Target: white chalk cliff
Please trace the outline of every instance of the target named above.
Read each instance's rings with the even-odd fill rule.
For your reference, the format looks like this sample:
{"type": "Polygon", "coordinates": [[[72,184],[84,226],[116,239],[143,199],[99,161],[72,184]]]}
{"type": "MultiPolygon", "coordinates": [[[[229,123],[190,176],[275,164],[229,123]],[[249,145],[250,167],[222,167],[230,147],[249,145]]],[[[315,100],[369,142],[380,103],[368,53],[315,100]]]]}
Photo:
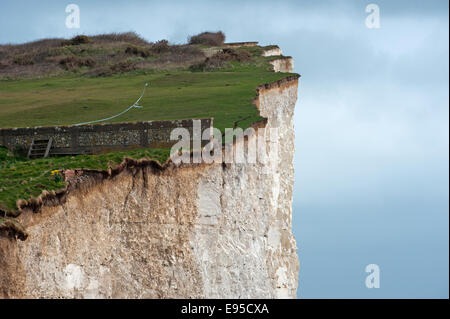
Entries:
{"type": "Polygon", "coordinates": [[[277,141],[270,140],[262,130],[248,138],[247,143],[263,134],[267,150],[278,146],[278,155],[264,162],[221,164],[167,164],[161,167],[148,160],[137,161],[127,160],[117,170],[106,172],[86,172],[71,179],[63,197],[45,202],[38,212],[25,208],[16,219],[27,229],[28,240],[20,241],[5,233],[0,234],[0,297],[9,298],[205,298],[296,298],[299,265],[295,240],[291,231],[294,141],[293,113],[297,98],[298,76],[291,77],[259,87],[255,104],[266,121],[259,126],[278,129],[277,141]]]}

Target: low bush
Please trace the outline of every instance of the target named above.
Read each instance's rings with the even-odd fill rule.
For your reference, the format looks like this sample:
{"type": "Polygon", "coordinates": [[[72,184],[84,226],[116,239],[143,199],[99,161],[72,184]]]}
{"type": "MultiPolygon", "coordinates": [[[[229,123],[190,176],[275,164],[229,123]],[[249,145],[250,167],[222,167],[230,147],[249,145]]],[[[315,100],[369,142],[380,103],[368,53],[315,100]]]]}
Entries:
{"type": "Polygon", "coordinates": [[[124,73],[132,71],[136,69],[135,66],[136,65],[132,62],[127,60],[128,61],[121,61],[111,65],[111,71],[114,73],[124,73]]]}
{"type": "Polygon", "coordinates": [[[251,56],[252,56],[250,52],[246,50],[236,50],[228,48],[226,48],[216,54],[218,57],[224,60],[230,61],[245,62],[249,60],[250,60],[251,56]]]}
{"type": "Polygon", "coordinates": [[[77,45],[90,43],[91,41],[89,37],[85,35],[78,35],[69,40],[65,41],[62,42],[62,45],[77,45]]]}
{"type": "Polygon", "coordinates": [[[140,56],[144,58],[146,58],[153,55],[168,52],[171,48],[167,40],[161,40],[157,42],[152,44],[150,48],[143,47],[141,46],[131,45],[126,47],[125,52],[126,54],[130,54],[140,56]]]}
{"type": "Polygon", "coordinates": [[[126,32],[124,33],[120,33],[102,34],[90,37],[91,41],[97,43],[104,43],[125,42],[131,44],[141,46],[146,45],[150,44],[149,43],[137,34],[134,32],[126,32]]]}
{"type": "MultiPolygon", "coordinates": [[[[94,36],[80,35],[66,39],[57,38],[53,39],[44,39],[28,43],[14,45],[8,44],[0,45],[0,79],[13,78],[30,78],[62,74],[67,70],[78,72],[87,76],[109,75],[117,72],[122,73],[127,70],[146,69],[151,70],[186,69],[196,63],[204,62],[209,53],[205,51],[205,45],[214,46],[223,44],[225,36],[220,32],[204,32],[194,36],[190,39],[190,43],[200,43],[204,45],[178,44],[171,44],[166,40],[148,42],[133,32],[104,34],[94,36]],[[123,62],[128,60],[134,63],[123,62]]],[[[222,57],[214,57],[205,65],[201,65],[202,69],[209,69],[220,68],[224,66],[224,61],[233,60],[244,60],[246,56],[236,55],[230,56],[225,52],[222,57]]]]}
{"type": "Polygon", "coordinates": [[[151,53],[149,49],[142,47],[133,45],[126,47],[125,52],[126,54],[130,54],[140,56],[144,58],[151,56],[151,53]]]}
{"type": "Polygon", "coordinates": [[[170,47],[169,48],[169,44],[167,40],[160,40],[152,45],[152,51],[159,54],[168,51],[170,47]]]}
{"type": "Polygon", "coordinates": [[[225,40],[225,36],[223,32],[219,31],[217,32],[204,32],[194,36],[189,37],[188,40],[189,44],[200,44],[212,46],[219,46],[223,45],[225,40]]]}
{"type": "Polygon", "coordinates": [[[30,55],[24,54],[26,55],[20,55],[15,57],[13,61],[14,64],[19,65],[25,66],[26,65],[33,65],[34,63],[33,57],[30,55]]]}
{"type": "Polygon", "coordinates": [[[251,56],[250,52],[243,50],[235,50],[226,48],[210,57],[205,59],[204,61],[193,65],[190,68],[191,71],[210,71],[222,68],[228,65],[228,62],[245,62],[250,60],[251,56]]]}
{"type": "Polygon", "coordinates": [[[63,58],[59,60],[59,64],[64,68],[67,70],[73,71],[79,68],[84,66],[89,67],[93,67],[95,64],[95,60],[89,57],[78,57],[74,55],[70,55],[70,56],[63,57],[63,58]]]}

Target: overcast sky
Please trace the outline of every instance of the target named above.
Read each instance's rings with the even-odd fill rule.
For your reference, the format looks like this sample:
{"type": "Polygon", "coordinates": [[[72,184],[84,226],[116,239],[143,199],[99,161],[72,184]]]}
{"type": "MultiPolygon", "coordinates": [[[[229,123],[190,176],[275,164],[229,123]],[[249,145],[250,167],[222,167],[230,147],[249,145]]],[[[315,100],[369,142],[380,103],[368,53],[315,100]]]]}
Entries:
{"type": "Polygon", "coordinates": [[[188,36],[207,30],[223,30],[229,41],[258,41],[262,44],[278,44],[285,54],[295,57],[295,70],[302,75],[295,116],[296,142],[293,226],[299,249],[301,266],[298,297],[363,297],[443,297],[448,298],[449,243],[448,238],[449,96],[448,1],[371,1],[380,7],[380,29],[368,29],[365,24],[367,1],[263,1],[100,1],[71,1],[81,8],[81,29],[67,29],[65,8],[69,1],[3,1],[0,5],[0,43],[17,43],[48,37],[67,37],[83,33],[88,34],[135,31],[148,40],[167,39],[175,44],[185,42],[188,36]],[[381,288],[368,290],[365,285],[365,265],[373,263],[379,265],[381,272],[381,288]]]}

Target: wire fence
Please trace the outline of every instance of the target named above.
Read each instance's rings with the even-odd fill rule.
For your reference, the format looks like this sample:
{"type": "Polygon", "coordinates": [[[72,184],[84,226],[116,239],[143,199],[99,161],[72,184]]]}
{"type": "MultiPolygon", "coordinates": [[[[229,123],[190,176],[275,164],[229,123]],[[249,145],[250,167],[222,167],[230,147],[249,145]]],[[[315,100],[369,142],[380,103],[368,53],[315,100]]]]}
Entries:
{"type": "Polygon", "coordinates": [[[86,122],[74,124],[74,126],[77,126],[90,124],[102,122],[110,120],[118,117],[126,113],[132,109],[135,108],[141,108],[143,107],[138,104],[144,95],[145,93],[146,88],[149,86],[149,83],[145,83],[145,85],[142,93],[135,103],[123,111],[113,116],[108,117],[103,119],[86,122]]]}

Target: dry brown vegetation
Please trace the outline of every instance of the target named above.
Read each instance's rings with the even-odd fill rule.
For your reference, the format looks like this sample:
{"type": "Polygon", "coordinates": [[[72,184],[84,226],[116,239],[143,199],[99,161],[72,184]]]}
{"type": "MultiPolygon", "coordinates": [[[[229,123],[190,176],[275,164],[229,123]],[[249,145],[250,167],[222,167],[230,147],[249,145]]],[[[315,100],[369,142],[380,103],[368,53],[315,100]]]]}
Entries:
{"type": "Polygon", "coordinates": [[[0,45],[0,78],[29,78],[58,75],[68,71],[87,76],[102,76],[133,71],[134,70],[153,69],[157,71],[185,68],[204,60],[205,56],[198,45],[170,45],[166,39],[155,42],[148,42],[133,32],[127,33],[116,33],[91,36],[80,35],[68,40],[64,39],[47,39],[16,45],[0,45]]]}
{"type": "Polygon", "coordinates": [[[223,45],[225,40],[225,35],[220,31],[218,32],[204,32],[194,36],[189,37],[188,40],[189,44],[199,44],[211,46],[221,46],[223,45]]]}
{"type": "Polygon", "coordinates": [[[62,44],[65,45],[77,45],[84,44],[92,42],[91,41],[89,37],[85,35],[78,35],[71,39],[63,42],[62,44]]]}
{"type": "Polygon", "coordinates": [[[193,71],[209,71],[219,69],[227,66],[228,62],[245,62],[250,61],[252,56],[250,52],[246,50],[236,50],[229,48],[225,48],[212,56],[199,63],[192,65],[190,69],[193,71]]]}
{"type": "Polygon", "coordinates": [[[59,60],[59,64],[61,65],[67,70],[75,71],[79,68],[84,66],[89,67],[93,67],[95,64],[95,60],[89,57],[79,57],[74,55],[70,55],[62,58],[59,60]]]}

